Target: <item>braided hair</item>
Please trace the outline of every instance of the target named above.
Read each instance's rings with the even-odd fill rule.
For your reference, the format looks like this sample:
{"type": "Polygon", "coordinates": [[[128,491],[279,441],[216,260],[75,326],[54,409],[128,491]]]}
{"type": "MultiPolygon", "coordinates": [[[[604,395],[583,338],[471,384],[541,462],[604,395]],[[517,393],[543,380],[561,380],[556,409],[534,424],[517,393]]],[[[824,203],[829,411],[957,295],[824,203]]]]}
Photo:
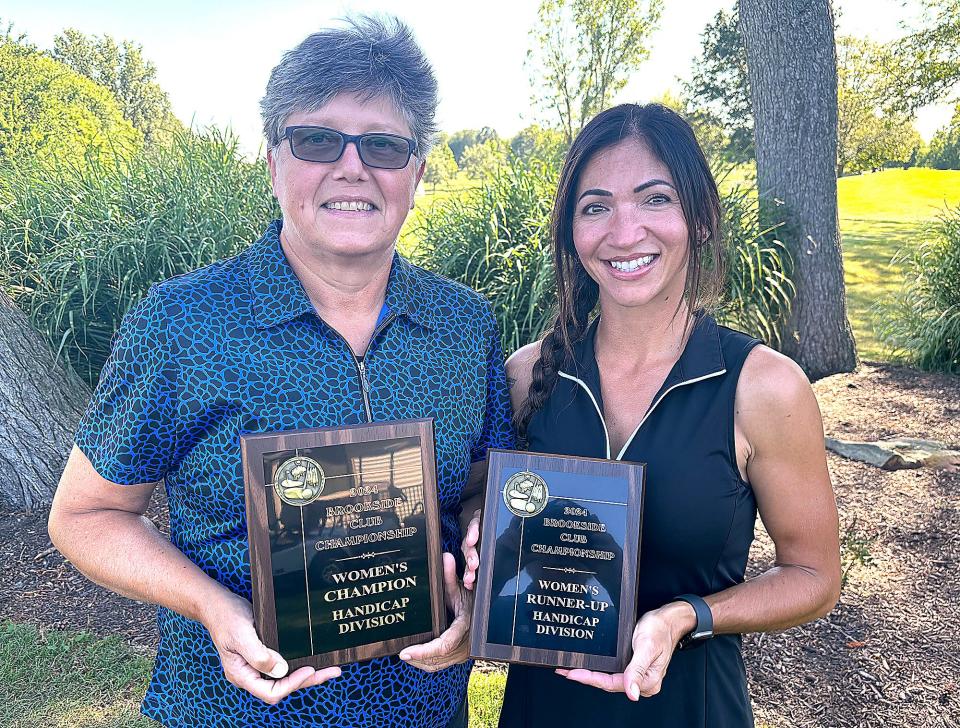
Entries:
{"type": "Polygon", "coordinates": [[[724,282],[724,257],[720,239],[720,207],[718,190],[704,155],[689,124],[676,112],[660,104],[623,104],[602,112],[592,119],[575,138],[564,160],[551,217],[551,234],[558,301],[556,317],[542,340],[539,355],[534,364],[527,397],[513,417],[520,439],[524,441],[531,417],[544,406],[556,384],[558,372],[573,355],[573,347],[588,331],[591,315],[599,301],[599,287],[586,271],[575,249],[572,230],[578,184],[583,169],[598,152],[630,138],[644,141],[671,172],[687,227],[690,253],[683,298],[678,303],[678,313],[685,299],[691,310],[711,307],[719,301],[724,282]]]}

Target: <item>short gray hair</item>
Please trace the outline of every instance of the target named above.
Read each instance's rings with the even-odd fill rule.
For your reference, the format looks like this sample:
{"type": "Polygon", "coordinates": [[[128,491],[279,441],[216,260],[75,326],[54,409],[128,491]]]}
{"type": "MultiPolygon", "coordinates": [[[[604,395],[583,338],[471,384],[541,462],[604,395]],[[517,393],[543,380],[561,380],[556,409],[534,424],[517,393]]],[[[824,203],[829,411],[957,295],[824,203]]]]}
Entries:
{"type": "Polygon", "coordinates": [[[348,27],[324,29],[309,36],[293,49],[285,53],[280,63],[273,69],[260,105],[265,137],[270,148],[279,144],[289,115],[297,112],[308,113],[318,110],[340,93],[356,93],[365,99],[384,97],[391,100],[408,125],[416,142],[418,156],[424,160],[431,147],[437,130],[435,116],[438,99],[437,83],[431,66],[408,26],[392,15],[381,18],[361,15],[345,19],[348,27]]]}

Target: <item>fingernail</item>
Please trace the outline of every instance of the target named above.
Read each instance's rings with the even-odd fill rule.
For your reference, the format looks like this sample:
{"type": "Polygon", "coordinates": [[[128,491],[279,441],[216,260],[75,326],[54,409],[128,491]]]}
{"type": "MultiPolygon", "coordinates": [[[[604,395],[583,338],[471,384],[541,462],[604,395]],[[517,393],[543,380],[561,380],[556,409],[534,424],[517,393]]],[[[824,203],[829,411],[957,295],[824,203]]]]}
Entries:
{"type": "Polygon", "coordinates": [[[271,678],[282,678],[288,673],[288,667],[285,661],[280,661],[275,664],[273,668],[268,674],[271,678]]]}
{"type": "Polygon", "coordinates": [[[402,652],[399,656],[400,659],[406,661],[410,659],[410,657],[409,653],[402,652]]]}
{"type": "Polygon", "coordinates": [[[640,696],[640,689],[638,684],[634,683],[630,687],[630,697],[634,700],[638,700],[640,696]]]}

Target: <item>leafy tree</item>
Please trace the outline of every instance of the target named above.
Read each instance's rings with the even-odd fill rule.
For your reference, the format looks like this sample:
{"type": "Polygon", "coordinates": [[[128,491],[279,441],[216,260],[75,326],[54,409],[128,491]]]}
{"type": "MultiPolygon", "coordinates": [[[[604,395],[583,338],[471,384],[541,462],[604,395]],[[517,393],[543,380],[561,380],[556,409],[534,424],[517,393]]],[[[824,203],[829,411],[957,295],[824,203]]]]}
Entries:
{"type": "Polygon", "coordinates": [[[142,142],[141,134],[124,118],[116,101],[107,89],[82,76],[63,64],[25,45],[6,39],[0,39],[0,159],[54,158],[64,167],[79,164],[88,154],[108,160],[127,155],[142,142]]]}
{"type": "Polygon", "coordinates": [[[497,132],[493,129],[489,127],[484,127],[478,130],[474,129],[467,129],[458,131],[452,134],[447,142],[450,147],[455,159],[458,164],[462,166],[462,157],[466,148],[498,137],[497,132]]]}
{"type": "Polygon", "coordinates": [[[0,20],[0,43],[9,42],[19,45],[30,50],[36,50],[36,47],[28,41],[25,33],[14,33],[14,23],[9,20],[4,28],[2,17],[0,20]]]}
{"type": "Polygon", "coordinates": [[[899,88],[899,78],[889,74],[895,63],[893,48],[864,39],[844,36],[837,39],[838,105],[838,149],[837,176],[847,172],[879,167],[888,161],[906,161],[921,142],[908,113],[885,107],[889,99],[897,95],[899,88]]]}
{"type": "Polygon", "coordinates": [[[471,179],[483,179],[495,176],[508,159],[509,146],[502,140],[495,138],[466,148],[463,154],[460,167],[471,179]]]}
{"type": "Polygon", "coordinates": [[[568,149],[563,136],[559,131],[534,124],[523,129],[514,136],[509,143],[511,156],[521,160],[539,160],[560,163],[568,149]]]}
{"type": "Polygon", "coordinates": [[[960,0],[921,0],[923,11],[922,17],[917,26],[909,29],[909,33],[893,45],[892,70],[897,76],[899,81],[897,91],[887,102],[892,110],[910,113],[927,104],[941,100],[950,95],[960,78],[960,0]]]}
{"type": "Polygon", "coordinates": [[[923,145],[923,141],[911,120],[902,114],[894,113],[881,116],[872,116],[856,129],[856,134],[850,141],[857,152],[852,158],[851,169],[859,170],[876,169],[892,165],[901,166],[914,164],[923,145]],[[862,144],[857,143],[860,136],[864,139],[862,144]]]}
{"type": "MultiPolygon", "coordinates": [[[[836,40],[838,84],[838,151],[837,174],[881,166],[888,161],[907,161],[920,143],[909,113],[890,103],[900,94],[899,62],[896,45],[881,45],[865,39],[841,37],[836,40]]],[[[703,52],[695,67],[692,81],[686,85],[688,115],[697,118],[698,125],[704,129],[719,125],[726,138],[723,154],[731,162],[745,161],[753,156],[753,109],[746,63],[746,54],[736,9],[719,12],[702,33],[703,52]]]]}
{"type": "Polygon", "coordinates": [[[960,104],[955,109],[954,114],[949,124],[936,132],[931,141],[924,163],[928,166],[940,169],[960,169],[960,104]]]}
{"type": "Polygon", "coordinates": [[[695,64],[691,81],[685,85],[684,91],[688,99],[688,108],[697,112],[703,126],[719,127],[724,137],[723,154],[731,163],[753,159],[753,113],[748,79],[746,51],[740,31],[736,8],[726,11],[720,10],[701,34],[701,53],[695,64]]]}
{"type": "Polygon", "coordinates": [[[448,144],[441,141],[432,149],[427,158],[424,176],[424,181],[432,186],[435,191],[437,184],[442,184],[453,178],[459,170],[456,160],[448,144]]]}
{"type": "Polygon", "coordinates": [[[536,90],[535,103],[556,121],[568,144],[590,118],[607,106],[613,97],[626,83],[627,78],[650,54],[645,44],[660,19],[663,0],[541,0],[538,12],[538,25],[530,34],[534,44],[528,55],[531,80],[536,90]]]}
{"type": "Polygon", "coordinates": [[[161,138],[169,139],[171,133],[182,126],[172,113],[169,97],[156,81],[156,66],[143,57],[141,45],[124,40],[120,45],[109,35],[87,36],[73,28],[55,37],[51,55],[74,70],[110,90],[120,103],[124,117],[142,132],[147,143],[161,138]]]}

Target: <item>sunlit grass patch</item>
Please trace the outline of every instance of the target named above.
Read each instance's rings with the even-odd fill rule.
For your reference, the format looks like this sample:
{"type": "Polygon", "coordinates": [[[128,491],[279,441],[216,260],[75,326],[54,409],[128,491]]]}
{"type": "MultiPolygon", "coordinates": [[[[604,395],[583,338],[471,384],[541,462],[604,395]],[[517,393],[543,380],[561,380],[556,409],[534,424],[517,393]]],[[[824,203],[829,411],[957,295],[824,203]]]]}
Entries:
{"type": "Polygon", "coordinates": [[[879,341],[876,334],[877,305],[898,291],[903,281],[903,270],[891,262],[899,250],[913,248],[923,241],[930,221],[947,205],[957,205],[960,201],[960,171],[913,168],[908,170],[896,169],[847,177],[838,180],[839,209],[843,251],[848,313],[857,341],[857,346],[861,357],[868,360],[887,360],[891,354],[879,341]]]}
{"type": "Polygon", "coordinates": [[[506,673],[502,671],[485,671],[475,668],[472,672],[468,690],[470,714],[469,725],[473,728],[495,728],[498,723],[500,711],[506,680],[506,673]]]}
{"type": "Polygon", "coordinates": [[[945,205],[956,206],[960,201],[960,171],[923,168],[890,169],[875,173],[868,173],[841,178],[838,182],[840,213],[841,218],[866,218],[902,221],[925,221],[934,218],[945,205]]]}

